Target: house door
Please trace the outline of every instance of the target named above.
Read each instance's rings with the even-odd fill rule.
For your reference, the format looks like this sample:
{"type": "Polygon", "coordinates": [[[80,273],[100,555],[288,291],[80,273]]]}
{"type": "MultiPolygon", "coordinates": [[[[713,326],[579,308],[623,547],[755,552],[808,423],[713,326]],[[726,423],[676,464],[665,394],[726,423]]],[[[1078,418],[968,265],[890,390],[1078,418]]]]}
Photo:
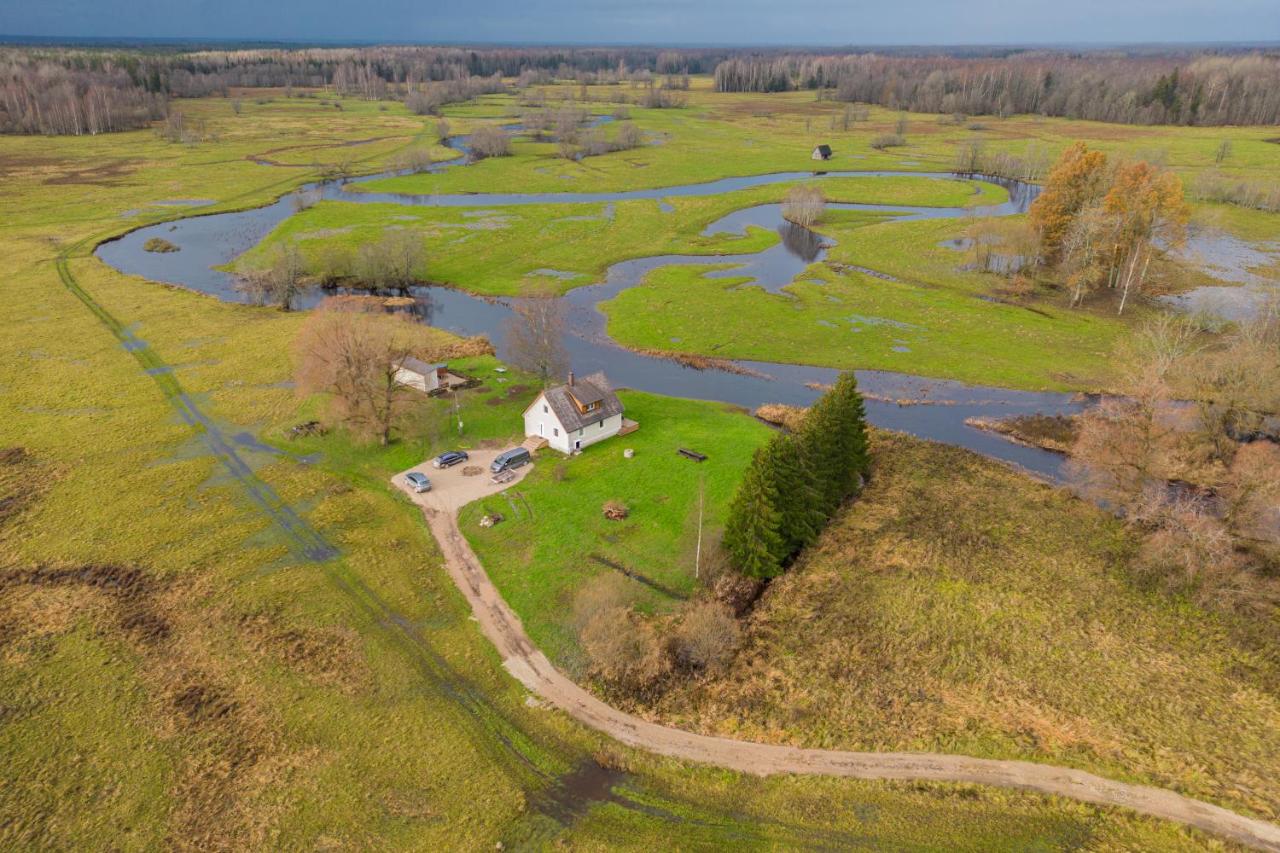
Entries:
{"type": "Polygon", "coordinates": [[[575,450],[580,450],[581,448],[581,440],[575,440],[574,445],[575,450]]]}
{"type": "Polygon", "coordinates": [[[540,421],[538,427],[539,425],[539,436],[544,438],[544,431],[545,427],[543,422],[540,421]]]}

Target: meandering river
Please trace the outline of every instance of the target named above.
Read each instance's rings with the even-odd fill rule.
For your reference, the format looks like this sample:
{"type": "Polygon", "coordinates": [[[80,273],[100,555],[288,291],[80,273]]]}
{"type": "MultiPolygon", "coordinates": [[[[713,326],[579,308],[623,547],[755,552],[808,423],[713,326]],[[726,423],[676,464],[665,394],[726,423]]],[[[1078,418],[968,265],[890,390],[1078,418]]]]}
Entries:
{"type": "MultiPolygon", "coordinates": [[[[707,226],[706,234],[742,233],[751,225],[778,231],[782,240],[761,252],[732,255],[666,255],[628,260],[610,266],[602,282],[574,289],[564,296],[568,320],[563,343],[573,367],[581,375],[603,369],[615,385],[673,396],[721,401],[749,408],[772,402],[800,405],[810,404],[840,372],[831,368],[749,361],[731,362],[731,369],[694,369],[665,358],[643,355],[616,344],[609,336],[599,305],[640,282],[652,269],[673,265],[732,265],[732,269],[710,275],[748,276],[760,286],[775,293],[825,254],[830,244],[827,238],[784,221],[780,204],[760,204],[738,210],[707,226]]],[[[1087,404],[1072,394],[1016,391],[881,371],[857,371],[871,424],[967,448],[1057,481],[1062,475],[1063,457],[1053,453],[1016,444],[964,424],[968,417],[1004,417],[1029,413],[1066,414],[1080,411],[1087,404]]],[[[97,256],[120,271],[196,290],[229,301],[244,301],[233,275],[216,269],[253,247],[298,209],[296,193],[254,210],[206,215],[141,228],[98,247],[97,256]],[[152,237],[162,237],[181,249],[171,253],[147,253],[142,246],[152,237]]],[[[762,185],[837,177],[911,176],[953,180],[951,173],[836,171],[823,173],[788,172],[730,178],[680,186],[615,192],[497,193],[422,195],[365,192],[355,187],[391,173],[336,183],[308,185],[299,191],[344,202],[488,208],[537,203],[594,204],[643,199],[659,201],[679,196],[711,196],[762,185]]],[[[464,335],[487,335],[501,358],[506,352],[506,331],[515,300],[487,300],[450,288],[429,285],[412,288],[416,315],[431,324],[464,335]]],[[[963,208],[868,204],[830,204],[828,208],[876,211],[896,220],[974,216],[1001,216],[1024,212],[1039,189],[1031,184],[1002,181],[1010,200],[997,205],[963,208]]],[[[469,162],[465,136],[449,141],[464,157],[435,169],[462,167],[469,162]]],[[[318,296],[298,307],[308,307],[318,296]]]]}

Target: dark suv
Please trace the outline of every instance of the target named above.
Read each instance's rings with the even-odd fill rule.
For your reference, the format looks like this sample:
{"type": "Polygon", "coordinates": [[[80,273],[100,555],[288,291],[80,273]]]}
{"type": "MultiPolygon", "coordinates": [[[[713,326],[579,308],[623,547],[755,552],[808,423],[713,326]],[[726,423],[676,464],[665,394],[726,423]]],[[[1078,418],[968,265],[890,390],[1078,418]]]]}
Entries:
{"type": "Polygon", "coordinates": [[[447,468],[466,461],[470,458],[465,451],[450,451],[437,456],[432,462],[433,467],[440,469],[447,468]]]}

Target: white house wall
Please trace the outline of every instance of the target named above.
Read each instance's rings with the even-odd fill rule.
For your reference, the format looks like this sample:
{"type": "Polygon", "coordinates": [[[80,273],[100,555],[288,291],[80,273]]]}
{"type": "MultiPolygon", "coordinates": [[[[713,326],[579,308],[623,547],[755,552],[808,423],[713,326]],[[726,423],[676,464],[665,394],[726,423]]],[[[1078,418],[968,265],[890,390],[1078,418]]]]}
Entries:
{"type": "Polygon", "coordinates": [[[547,440],[550,447],[565,453],[569,452],[568,438],[557,417],[547,404],[544,397],[540,395],[525,413],[525,435],[540,437],[547,440]]]}
{"type": "Polygon", "coordinates": [[[540,395],[524,414],[525,436],[545,438],[550,447],[563,453],[570,454],[579,441],[581,449],[616,435],[621,430],[623,418],[621,414],[607,418],[602,422],[592,422],[580,430],[566,431],[555,414],[546,403],[540,395]]]}
{"type": "Polygon", "coordinates": [[[571,448],[575,442],[581,442],[581,447],[585,448],[598,442],[617,435],[622,426],[623,416],[620,414],[607,418],[602,422],[588,424],[583,429],[574,431],[568,435],[568,443],[571,448]]]}

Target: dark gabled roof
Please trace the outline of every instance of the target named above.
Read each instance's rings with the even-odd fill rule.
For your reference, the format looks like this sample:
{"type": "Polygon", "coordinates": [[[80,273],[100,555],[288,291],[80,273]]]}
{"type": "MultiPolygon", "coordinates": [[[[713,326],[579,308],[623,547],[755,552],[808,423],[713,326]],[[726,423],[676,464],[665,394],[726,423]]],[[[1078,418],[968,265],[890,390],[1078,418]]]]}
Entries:
{"type": "Polygon", "coordinates": [[[442,364],[429,364],[415,357],[407,356],[400,363],[398,367],[424,376],[435,372],[446,365],[442,364]]]}
{"type": "Polygon", "coordinates": [[[622,414],[623,407],[604,374],[600,372],[581,379],[576,379],[573,385],[561,385],[546,389],[543,395],[563,427],[568,431],[576,430],[610,417],[622,414]],[[581,412],[573,399],[583,404],[599,402],[599,408],[588,413],[581,412]]]}
{"type": "Polygon", "coordinates": [[[832,150],[830,146],[826,144],[820,144],[814,149],[825,157],[829,157],[832,153],[832,150]]]}

